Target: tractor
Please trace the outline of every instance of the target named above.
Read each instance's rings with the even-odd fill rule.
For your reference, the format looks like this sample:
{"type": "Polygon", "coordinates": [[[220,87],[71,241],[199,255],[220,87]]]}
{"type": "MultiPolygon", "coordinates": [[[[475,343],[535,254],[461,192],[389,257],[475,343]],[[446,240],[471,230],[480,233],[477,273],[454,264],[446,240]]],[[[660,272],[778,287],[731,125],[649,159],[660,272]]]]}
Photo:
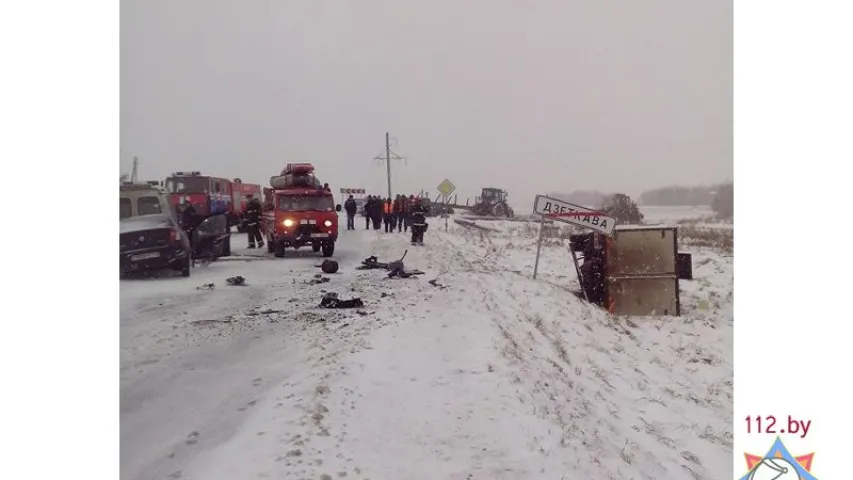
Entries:
{"type": "Polygon", "coordinates": [[[507,202],[507,192],[501,189],[488,187],[484,187],[480,196],[475,198],[475,204],[468,209],[475,215],[486,216],[504,217],[511,218],[514,216],[514,212],[507,202]]]}

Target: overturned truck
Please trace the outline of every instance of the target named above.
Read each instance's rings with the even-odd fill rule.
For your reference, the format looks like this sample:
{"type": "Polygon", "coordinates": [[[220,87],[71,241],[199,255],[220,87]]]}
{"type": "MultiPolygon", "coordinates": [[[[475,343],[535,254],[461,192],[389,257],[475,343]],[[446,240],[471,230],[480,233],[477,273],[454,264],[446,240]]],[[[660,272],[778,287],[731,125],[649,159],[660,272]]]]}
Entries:
{"type": "Polygon", "coordinates": [[[634,316],[677,316],[681,314],[679,283],[681,279],[692,280],[692,258],[690,254],[678,253],[677,240],[677,227],[652,225],[646,226],[625,225],[616,227],[611,238],[595,232],[571,235],[569,248],[574,259],[581,288],[580,296],[592,303],[604,308],[613,315],[634,316]],[[578,267],[578,253],[583,263],[578,267]]]}

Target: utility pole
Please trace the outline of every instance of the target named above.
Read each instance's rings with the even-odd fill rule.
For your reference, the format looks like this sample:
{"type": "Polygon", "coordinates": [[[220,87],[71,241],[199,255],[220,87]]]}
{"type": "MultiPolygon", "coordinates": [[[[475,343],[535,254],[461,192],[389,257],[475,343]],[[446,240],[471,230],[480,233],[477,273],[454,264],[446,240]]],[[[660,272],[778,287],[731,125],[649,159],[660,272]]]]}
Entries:
{"type": "Polygon", "coordinates": [[[389,132],[386,132],[386,160],[387,178],[388,198],[392,198],[391,179],[390,154],[390,137],[389,132]]]}
{"type": "Polygon", "coordinates": [[[392,198],[391,173],[391,160],[404,160],[404,158],[391,151],[390,146],[390,135],[387,131],[385,137],[386,138],[384,155],[382,154],[376,156],[373,160],[378,160],[385,161],[386,165],[388,198],[392,198]]]}
{"type": "Polygon", "coordinates": [[[138,157],[134,156],[133,161],[133,166],[130,181],[133,185],[137,183],[138,163],[138,157]]]}

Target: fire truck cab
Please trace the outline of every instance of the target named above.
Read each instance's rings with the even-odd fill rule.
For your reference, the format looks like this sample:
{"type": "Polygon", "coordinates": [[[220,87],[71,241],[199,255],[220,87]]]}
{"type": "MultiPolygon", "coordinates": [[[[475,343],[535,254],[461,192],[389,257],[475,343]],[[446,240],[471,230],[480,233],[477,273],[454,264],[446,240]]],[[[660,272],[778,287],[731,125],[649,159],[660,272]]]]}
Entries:
{"type": "MultiPolygon", "coordinates": [[[[333,255],[338,235],[338,214],[341,210],[341,205],[335,203],[333,194],[314,184],[312,178],[312,183],[284,181],[278,182],[270,181],[275,185],[279,185],[285,188],[265,189],[265,199],[263,219],[263,229],[269,252],[274,253],[276,257],[283,257],[287,247],[296,249],[310,244],[314,252],[321,252],[325,258],[333,255]]],[[[313,166],[309,175],[313,176],[313,166]]]]}
{"type": "Polygon", "coordinates": [[[260,185],[242,183],[240,179],[229,180],[225,178],[206,176],[197,171],[191,172],[176,172],[165,180],[165,186],[170,195],[172,206],[177,207],[188,203],[192,204],[198,214],[206,216],[223,213],[227,215],[229,228],[238,224],[247,203],[246,194],[260,195],[260,185]]]}

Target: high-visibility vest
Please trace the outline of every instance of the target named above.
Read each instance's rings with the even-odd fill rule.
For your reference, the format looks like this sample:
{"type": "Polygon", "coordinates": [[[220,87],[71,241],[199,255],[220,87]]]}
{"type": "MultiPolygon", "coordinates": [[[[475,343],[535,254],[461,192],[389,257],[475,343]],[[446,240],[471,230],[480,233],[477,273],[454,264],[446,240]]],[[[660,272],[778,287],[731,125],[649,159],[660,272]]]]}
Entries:
{"type": "Polygon", "coordinates": [[[385,214],[389,214],[393,213],[393,205],[390,201],[386,201],[384,204],[384,212],[385,214]]]}

